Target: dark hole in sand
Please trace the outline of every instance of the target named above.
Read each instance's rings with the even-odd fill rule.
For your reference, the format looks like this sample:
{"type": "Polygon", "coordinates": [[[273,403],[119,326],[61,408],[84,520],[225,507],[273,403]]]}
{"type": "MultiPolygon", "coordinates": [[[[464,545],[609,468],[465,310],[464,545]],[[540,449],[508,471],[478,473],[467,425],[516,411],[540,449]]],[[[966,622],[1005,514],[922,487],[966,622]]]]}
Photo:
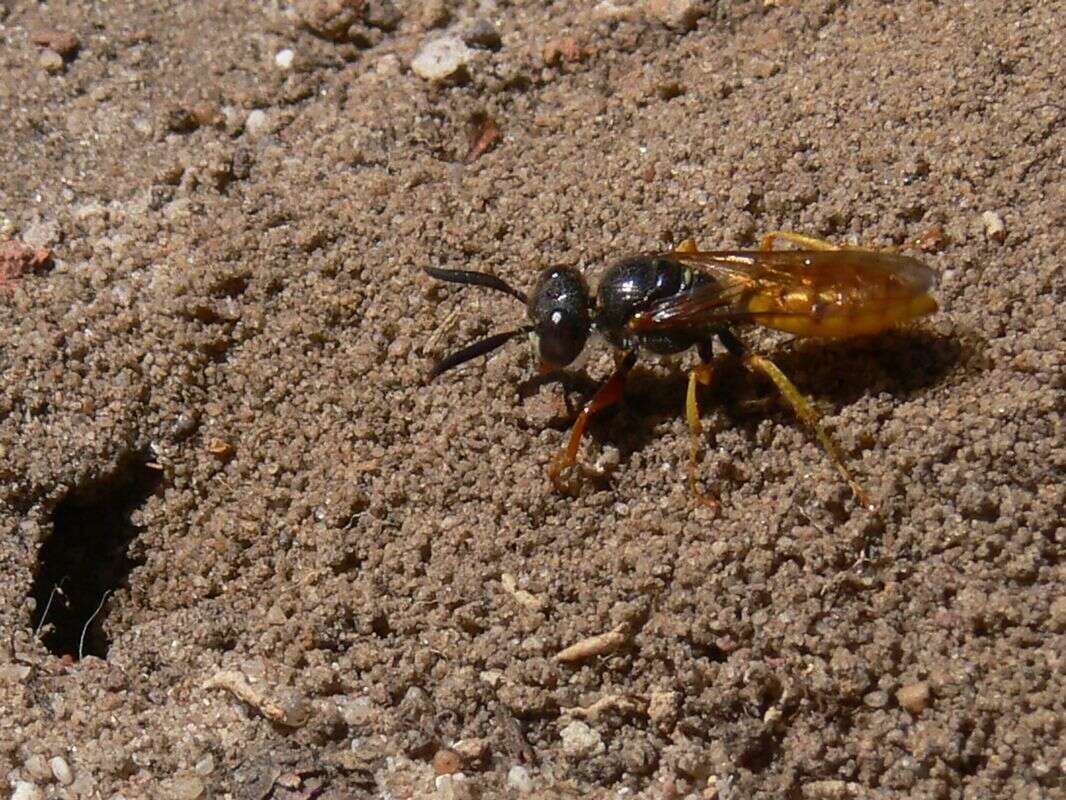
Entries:
{"type": "Polygon", "coordinates": [[[126,585],[130,571],[139,563],[129,555],[130,544],[141,530],[131,520],[132,513],[143,505],[159,483],[162,473],[150,467],[144,456],[135,456],[123,461],[114,472],[89,486],[76,487],[57,505],[53,514],[53,531],[44,543],[38,557],[39,567],[30,593],[36,602],[32,620],[33,630],[38,631],[45,646],[56,656],[71,656],[76,660],[87,654],[105,659],[111,642],[104,631],[108,599],[113,591],[126,585]]]}

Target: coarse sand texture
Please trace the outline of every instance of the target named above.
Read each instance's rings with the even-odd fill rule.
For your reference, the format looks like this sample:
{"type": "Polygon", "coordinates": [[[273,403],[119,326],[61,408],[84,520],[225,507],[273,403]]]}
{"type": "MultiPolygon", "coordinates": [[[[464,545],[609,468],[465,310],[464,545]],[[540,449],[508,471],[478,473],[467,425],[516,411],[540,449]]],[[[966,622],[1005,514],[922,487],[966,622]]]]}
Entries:
{"type": "MultiPolygon", "coordinates": [[[[480,0],[308,0],[175,3],[0,0],[0,799],[578,798],[1060,800],[1066,797],[1066,522],[1066,278],[1066,115],[1062,2],[615,0],[581,3],[480,0]],[[526,292],[546,266],[575,266],[592,284],[616,258],[696,240],[702,249],[751,248],[776,229],[915,256],[936,273],[937,313],[879,336],[829,343],[762,329],[737,329],[748,347],[773,359],[812,402],[878,511],[862,509],[818,442],[762,378],[718,351],[711,384],[700,388],[703,428],[698,484],[721,501],[717,512],[690,494],[686,375],[696,356],[638,362],[617,408],[592,422],[579,457],[601,473],[573,497],[556,492],[546,474],[570,426],[560,386],[540,379],[529,345],[515,342],[426,383],[427,371],[445,353],[526,322],[525,309],[503,294],[431,280],[425,268],[489,271],[526,292]]],[[[610,347],[592,340],[570,395],[578,403],[614,368],[610,347]]]]}

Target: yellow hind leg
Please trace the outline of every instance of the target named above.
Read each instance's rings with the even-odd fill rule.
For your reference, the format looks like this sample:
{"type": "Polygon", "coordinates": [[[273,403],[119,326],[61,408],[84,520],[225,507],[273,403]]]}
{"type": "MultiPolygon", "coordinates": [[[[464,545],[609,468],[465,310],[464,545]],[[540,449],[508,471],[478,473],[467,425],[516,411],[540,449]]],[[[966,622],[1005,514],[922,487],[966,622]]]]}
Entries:
{"type": "Polygon", "coordinates": [[[738,338],[729,331],[723,330],[717,334],[730,353],[739,358],[749,370],[760,373],[769,378],[796,415],[811,429],[852,491],[859,504],[870,510],[876,510],[865,490],[852,475],[846,464],[843,454],[821,424],[819,415],[812,404],[786,375],[768,358],[750,352],[738,338]]]}
{"type": "Polygon", "coordinates": [[[844,249],[830,241],[793,232],[780,230],[770,232],[762,237],[760,249],[766,251],[774,249],[774,244],[777,239],[782,239],[796,245],[802,249],[828,251],[844,249]]]}
{"type": "Polygon", "coordinates": [[[840,245],[821,238],[809,236],[789,231],[773,231],[763,236],[760,246],[761,250],[766,251],[773,250],[775,241],[779,239],[793,243],[801,249],[824,251],[849,250],[856,251],[868,251],[875,250],[879,252],[893,253],[898,252],[899,248],[894,246],[879,248],[869,248],[858,245],[840,245]]]}
{"type": "Polygon", "coordinates": [[[810,427],[835,465],[838,471],[850,487],[860,505],[869,509],[873,508],[865,490],[852,475],[846,464],[842,453],[822,425],[818,414],[811,403],[783,372],[769,359],[756,354],[746,353],[742,359],[749,369],[760,372],[772,381],[778,390],[799,418],[810,427]]]}

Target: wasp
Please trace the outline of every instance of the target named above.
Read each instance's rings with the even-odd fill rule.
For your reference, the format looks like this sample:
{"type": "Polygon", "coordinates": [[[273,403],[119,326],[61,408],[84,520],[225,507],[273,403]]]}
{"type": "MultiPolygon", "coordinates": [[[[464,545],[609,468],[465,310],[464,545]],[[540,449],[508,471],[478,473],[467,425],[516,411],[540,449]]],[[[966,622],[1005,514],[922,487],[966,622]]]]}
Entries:
{"type": "Polygon", "coordinates": [[[601,335],[615,350],[615,370],[578,412],[566,444],[552,462],[548,473],[555,487],[570,492],[574,485],[565,478],[576,467],[580,444],[591,417],[621,400],[625,384],[641,353],[672,355],[695,347],[700,362],[687,373],[686,416],[692,439],[690,482],[696,493],[696,468],[702,435],[697,389],[712,382],[715,340],[750,370],[768,377],[797,416],[812,430],[861,505],[873,509],[866,492],[851,473],[839,448],[823,427],[813,405],[771,359],[750,351],[736,334],[738,327],[759,326],[807,338],[838,339],[876,334],[938,310],[937,302],[929,293],[935,280],[932,271],[918,260],[898,253],[845,246],[792,232],[778,231],[765,235],[758,250],[700,251],[693,240],[686,240],[676,250],[621,258],[606,269],[593,296],[580,272],[568,265],[544,269],[528,296],[489,272],[427,268],[427,274],[442,281],[485,287],[507,294],[526,305],[530,323],[477,341],[439,361],[430,372],[430,380],[459,365],[490,352],[522,334],[530,336],[543,373],[557,373],[573,363],[584,350],[593,331],[601,335]],[[794,248],[775,248],[777,240],[789,242],[794,248]]]}

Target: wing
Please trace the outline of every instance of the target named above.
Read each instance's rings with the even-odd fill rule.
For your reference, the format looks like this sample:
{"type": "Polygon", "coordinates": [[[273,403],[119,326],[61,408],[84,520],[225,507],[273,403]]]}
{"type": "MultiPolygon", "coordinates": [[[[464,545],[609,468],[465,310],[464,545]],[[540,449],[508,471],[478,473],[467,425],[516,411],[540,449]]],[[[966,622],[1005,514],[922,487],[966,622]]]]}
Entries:
{"type": "Polygon", "coordinates": [[[633,317],[629,326],[639,333],[685,328],[750,323],[806,336],[842,337],[876,333],[901,322],[936,311],[937,304],[927,293],[933,283],[933,273],[917,259],[890,253],[854,249],[828,250],[729,251],[717,252],[672,252],[654,256],[672,260],[696,271],[706,279],[690,291],[663,300],[633,317]]]}

